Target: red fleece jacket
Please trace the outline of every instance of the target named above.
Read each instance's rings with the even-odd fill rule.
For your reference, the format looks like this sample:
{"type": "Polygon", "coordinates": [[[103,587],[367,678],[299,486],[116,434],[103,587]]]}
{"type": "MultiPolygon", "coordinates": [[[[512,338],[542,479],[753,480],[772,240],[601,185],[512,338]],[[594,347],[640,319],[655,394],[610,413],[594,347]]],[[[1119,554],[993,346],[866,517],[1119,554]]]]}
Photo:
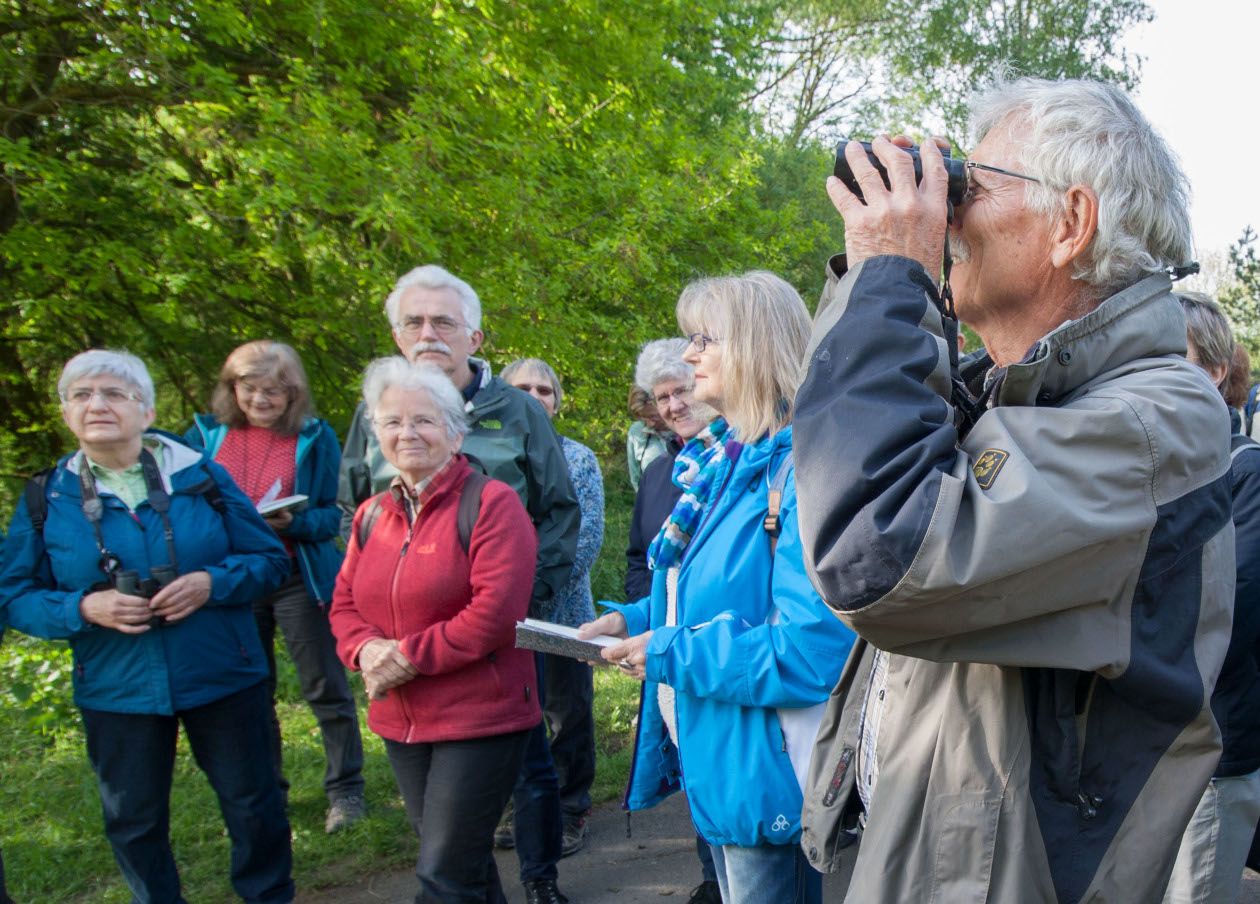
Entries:
{"type": "Polygon", "coordinates": [[[381,496],[382,509],[363,549],[358,546],[359,523],[371,500],[357,511],[345,560],[337,578],[330,618],[340,658],[351,669],[358,669],[357,653],[366,642],[376,638],[399,639],[401,652],[418,668],[419,676],[369,704],[369,726],[382,737],[405,743],[435,742],[498,735],[534,727],[541,720],[532,653],[514,648],[515,623],[526,615],[533,583],[537,541],[534,527],[513,489],[493,479],[483,489],[479,515],[465,555],[457,533],[457,506],[470,466],[461,458],[435,476],[425,489],[421,513],[410,530],[401,503],[388,491],[381,496]]]}

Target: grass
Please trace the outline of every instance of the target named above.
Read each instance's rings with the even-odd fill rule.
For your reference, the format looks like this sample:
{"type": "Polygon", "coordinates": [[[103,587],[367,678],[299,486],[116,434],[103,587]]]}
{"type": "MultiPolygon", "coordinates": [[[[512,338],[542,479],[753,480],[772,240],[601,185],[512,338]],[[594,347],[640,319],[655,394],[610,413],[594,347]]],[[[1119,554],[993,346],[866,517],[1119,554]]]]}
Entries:
{"type": "MultiPolygon", "coordinates": [[[[103,832],[95,780],[87,760],[79,717],[70,700],[69,653],[65,645],[30,640],[9,632],[0,653],[0,840],[10,892],[17,901],[123,904],[129,900],[103,832]]],[[[366,727],[366,707],[357,678],[370,815],[360,823],[334,836],[324,835],[323,752],[317,724],[300,696],[296,675],[280,643],[278,647],[280,714],[285,745],[285,769],[291,783],[290,803],[296,882],[301,890],[341,885],[367,875],[411,866],[416,848],[381,741],[366,727]]],[[[181,736],[172,795],[172,842],[187,898],[201,903],[238,901],[227,880],[229,848],[216,800],[181,736]]],[[[598,803],[620,798],[628,772],[633,719],[637,712],[639,684],[611,669],[596,670],[597,774],[591,797],[598,803]]],[[[624,548],[634,498],[621,467],[606,476],[606,544],[591,577],[596,599],[621,599],[624,548]]]]}

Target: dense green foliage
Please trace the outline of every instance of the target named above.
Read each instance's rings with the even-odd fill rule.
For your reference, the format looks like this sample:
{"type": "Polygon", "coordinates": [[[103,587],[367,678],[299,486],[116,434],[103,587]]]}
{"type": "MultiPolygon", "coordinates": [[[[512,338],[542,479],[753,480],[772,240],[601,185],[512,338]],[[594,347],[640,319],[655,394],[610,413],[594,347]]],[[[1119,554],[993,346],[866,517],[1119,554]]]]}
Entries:
{"type": "Polygon", "coordinates": [[[551,359],[568,383],[567,428],[607,455],[618,444],[634,352],[644,339],[674,332],[672,305],[681,287],[694,276],[762,267],[781,272],[811,299],[821,283],[822,261],[842,244],[841,227],[820,188],[828,166],[826,123],[862,128],[895,120],[951,121],[966,88],[989,76],[999,59],[1047,75],[1094,74],[1131,81],[1135,73],[1116,36],[1150,13],[1140,0],[1009,2],[1002,0],[854,0],[773,4],[765,0],[567,0],[559,5],[502,0],[409,0],[367,5],[339,0],[5,0],[0,7],[0,374],[7,403],[0,410],[0,511],[20,476],[45,465],[68,444],[58,424],[52,384],[64,359],[90,345],[126,346],[148,361],[162,389],[158,425],[179,430],[205,401],[224,354],[244,340],[267,336],[291,340],[304,356],[322,412],[343,428],[364,362],[392,348],[380,305],[395,277],[417,263],[437,261],[469,279],[485,300],[488,356],[498,366],[525,353],[551,359]],[[776,84],[795,111],[779,128],[765,106],[776,84]],[[872,91],[843,91],[855,72],[872,91]]]}
{"type": "Polygon", "coordinates": [[[500,365],[521,353],[548,357],[569,380],[571,423],[601,449],[617,434],[636,345],[672,329],[672,304],[681,285],[699,273],[764,266],[806,277],[839,238],[837,221],[820,210],[823,157],[794,155],[784,164],[774,139],[754,137],[754,120],[741,102],[755,75],[755,41],[770,25],[758,5],[724,0],[656,0],[635,4],[574,0],[558,8],[498,0],[412,0],[369,6],[333,0],[237,4],[196,0],[84,3],[46,0],[8,4],[1,16],[0,245],[0,372],[10,404],[0,410],[0,450],[9,476],[43,466],[65,443],[56,432],[52,389],[59,366],[69,355],[92,345],[127,346],[148,361],[163,388],[158,425],[179,428],[205,401],[224,354],[241,341],[262,336],[290,339],[304,355],[322,410],[339,425],[353,405],[357,374],[368,359],[392,348],[380,304],[400,271],[434,260],[467,277],[484,297],[489,356],[500,365]]]}

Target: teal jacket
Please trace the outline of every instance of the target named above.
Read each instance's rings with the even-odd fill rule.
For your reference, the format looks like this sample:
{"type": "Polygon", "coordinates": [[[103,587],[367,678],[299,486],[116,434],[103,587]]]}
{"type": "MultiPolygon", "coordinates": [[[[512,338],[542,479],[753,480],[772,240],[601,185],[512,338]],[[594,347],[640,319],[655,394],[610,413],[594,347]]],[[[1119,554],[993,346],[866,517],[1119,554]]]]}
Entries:
{"type": "MultiPolygon", "coordinates": [[[[42,532],[34,531],[24,498],[19,501],[10,526],[0,581],[0,614],[16,630],[45,639],[68,639],[74,655],[74,700],[79,707],[119,713],[168,714],[203,706],[264,681],[268,671],[252,612],[252,601],[278,587],[287,572],[288,558],[281,543],[223,469],[171,435],[151,431],[165,446],[158,458],[171,498],[169,515],[180,572],[207,571],[212,582],[208,601],[186,619],[133,636],[82,621],[80,600],[104,581],[94,531],[82,511],[78,452],[62,459],[44,486],[48,512],[42,532]],[[216,484],[224,509],[218,512],[204,491],[208,480],[216,484]]],[[[118,497],[103,489],[99,495],[104,508],[101,529],[106,548],[118,557],[123,569],[134,569],[147,578],[152,566],[170,564],[162,521],[146,499],[131,512],[118,497]]]]}
{"type": "MultiPolygon", "coordinates": [[[[294,514],[292,523],[280,534],[295,544],[300,569],[310,598],[322,607],[331,604],[333,588],[343,557],[335,542],[339,532],[340,514],[336,500],[340,448],[334,431],[326,421],[313,417],[307,419],[297,437],[295,493],[308,495],[309,500],[305,509],[294,514]]],[[[209,413],[195,416],[194,424],[185,435],[185,441],[195,448],[205,449],[210,457],[216,457],[229,428],[209,413]]]]}
{"type": "Polygon", "coordinates": [[[802,796],[797,772],[803,772],[813,743],[812,730],[800,731],[803,722],[817,722],[856,636],[833,615],[814,590],[806,574],[798,530],[795,486],[790,472],[782,500],[780,536],[773,554],[763,520],[767,514],[769,482],[791,446],[791,427],[753,444],[743,446],[724,486],[686,550],[677,575],[677,626],[665,626],[668,571],[654,571],[650,597],[617,608],[625,616],[630,637],[652,629],[632,770],[625,802],[628,809],[651,807],[675,791],[685,789],[697,829],[712,844],[746,846],[793,843],[799,839],[802,796]],[[678,746],[669,739],[658,703],[658,683],[668,684],[675,692],[678,746]]]}

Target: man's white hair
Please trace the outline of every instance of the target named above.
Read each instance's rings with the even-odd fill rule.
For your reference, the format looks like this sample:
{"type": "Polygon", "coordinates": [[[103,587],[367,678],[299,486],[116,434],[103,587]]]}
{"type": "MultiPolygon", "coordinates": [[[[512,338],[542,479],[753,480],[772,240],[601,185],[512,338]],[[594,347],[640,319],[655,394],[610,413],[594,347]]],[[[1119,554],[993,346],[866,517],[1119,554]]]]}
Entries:
{"type": "Polygon", "coordinates": [[[1094,240],[1075,266],[1074,276],[1105,296],[1152,273],[1189,262],[1193,256],[1188,182],[1176,156],[1122,89],[1097,81],[1024,78],[999,81],[978,93],[971,101],[971,123],[975,144],[999,125],[1013,126],[1025,142],[1020,159],[1027,174],[1042,181],[1025,187],[1028,207],[1051,217],[1063,212],[1063,193],[1075,183],[1089,186],[1098,197],[1098,225],[1094,240]]]}
{"type": "Polygon", "coordinates": [[[480,330],[481,306],[478,295],[469,284],[438,265],[431,264],[417,267],[402,276],[397,282],[385,302],[385,311],[392,328],[398,325],[401,296],[407,291],[416,287],[435,289],[452,289],[459,297],[465,322],[469,331],[480,330]]]}

